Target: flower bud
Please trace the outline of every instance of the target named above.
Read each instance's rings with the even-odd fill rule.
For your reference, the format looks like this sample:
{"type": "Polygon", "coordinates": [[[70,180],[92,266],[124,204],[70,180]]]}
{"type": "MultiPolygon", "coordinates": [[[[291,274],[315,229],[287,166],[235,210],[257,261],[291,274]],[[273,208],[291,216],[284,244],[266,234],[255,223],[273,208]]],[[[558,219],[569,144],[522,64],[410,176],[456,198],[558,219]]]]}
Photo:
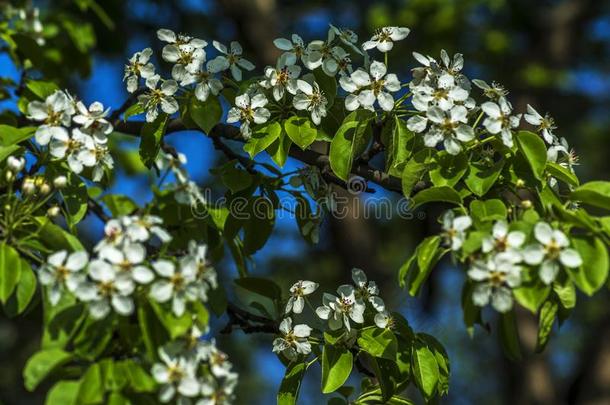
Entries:
{"type": "Polygon", "coordinates": [[[528,209],[532,207],[532,202],[529,200],[523,200],[521,203],[521,207],[525,209],[528,209]]]}
{"type": "Polygon", "coordinates": [[[9,156],[7,159],[7,165],[11,170],[15,172],[19,172],[24,168],[25,164],[25,159],[21,157],[22,158],[16,158],[13,156],[9,156]]]}
{"type": "Polygon", "coordinates": [[[53,184],[55,188],[60,189],[65,188],[67,184],[67,180],[66,176],[60,175],[61,176],[57,176],[53,181],[53,184]]]}
{"type": "Polygon", "coordinates": [[[51,190],[51,189],[50,185],[46,182],[44,182],[40,185],[39,189],[40,193],[44,195],[48,194],[51,190]]]}
{"type": "Polygon", "coordinates": [[[25,178],[23,182],[22,187],[22,192],[26,195],[33,195],[36,191],[36,186],[33,179],[29,178],[25,178]]]}
{"type": "Polygon", "coordinates": [[[60,208],[57,206],[51,206],[47,211],[47,215],[50,217],[55,217],[59,215],[60,213],[60,208]]]}
{"type": "Polygon", "coordinates": [[[9,170],[8,170],[5,175],[6,181],[11,182],[13,180],[14,176],[13,172],[9,170]]]}
{"type": "Polygon", "coordinates": [[[525,184],[524,180],[520,179],[519,178],[516,182],[516,187],[521,188],[522,188],[526,185],[525,184]]]}

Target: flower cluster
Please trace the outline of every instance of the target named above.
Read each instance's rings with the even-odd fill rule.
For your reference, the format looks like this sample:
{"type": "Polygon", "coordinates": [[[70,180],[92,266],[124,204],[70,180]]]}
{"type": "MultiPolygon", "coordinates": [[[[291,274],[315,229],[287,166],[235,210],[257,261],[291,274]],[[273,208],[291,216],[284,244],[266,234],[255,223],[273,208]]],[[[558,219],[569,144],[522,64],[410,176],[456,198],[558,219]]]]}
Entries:
{"type": "Polygon", "coordinates": [[[113,130],[112,124],[106,119],[109,113],[109,109],[105,109],[101,103],[95,102],[87,107],[82,101],[78,101],[65,91],[56,90],[43,101],[31,101],[27,107],[28,118],[42,124],[36,129],[35,138],[40,145],[47,146],[52,157],[66,161],[71,171],[79,175],[86,168],[90,168],[92,172],[92,179],[97,182],[103,177],[104,171],[112,168],[114,163],[107,146],[108,136],[113,130]]]}
{"type": "MultiPolygon", "coordinates": [[[[521,286],[527,266],[533,268],[537,276],[544,284],[549,285],[555,280],[561,268],[579,268],[582,264],[582,258],[576,250],[570,247],[570,240],[565,233],[540,220],[533,226],[530,232],[526,232],[524,226],[516,227],[503,220],[497,220],[486,236],[479,240],[479,247],[473,251],[469,251],[466,259],[471,263],[467,274],[474,284],[472,299],[475,305],[483,307],[490,303],[498,312],[507,312],[513,307],[513,295],[512,290],[521,286]]],[[[462,253],[467,240],[480,238],[475,232],[470,233],[473,222],[468,215],[456,216],[453,211],[447,211],[442,218],[443,237],[448,248],[453,252],[462,253]]]]}
{"type": "Polygon", "coordinates": [[[104,318],[112,311],[124,316],[134,313],[134,294],[137,289],[147,289],[151,299],[160,303],[171,303],[171,308],[176,317],[184,314],[187,303],[195,301],[207,301],[208,289],[217,287],[216,273],[206,260],[206,247],[191,240],[187,253],[173,261],[167,258],[158,257],[152,261],[149,253],[157,244],[170,242],[171,237],[162,226],[162,219],[147,214],[147,216],[126,216],[108,221],[105,226],[105,236],[94,248],[95,255],[90,261],[87,252],[76,252],[69,254],[65,251],[60,251],[49,256],[46,263],[39,270],[41,284],[46,285],[51,305],[57,304],[65,292],[73,293],[79,300],[88,303],[89,312],[93,318],[99,319],[104,318]]]}
{"type": "Polygon", "coordinates": [[[185,155],[181,153],[172,154],[161,150],[155,162],[155,165],[164,178],[169,172],[173,173],[175,180],[168,188],[172,191],[175,199],[178,203],[191,206],[196,206],[199,204],[204,204],[206,201],[199,187],[195,182],[191,180],[185,167],[187,160],[185,155]]]}
{"type": "MultiPolygon", "coordinates": [[[[316,316],[326,322],[330,331],[337,331],[343,328],[348,337],[354,333],[354,326],[363,327],[368,315],[379,328],[391,327],[392,317],[386,310],[384,302],[379,296],[379,289],[374,281],[368,281],[364,272],[360,269],[354,268],[352,274],[353,285],[349,284],[341,285],[337,290],[338,296],[327,293],[323,294],[322,305],[315,309],[316,316]]],[[[300,280],[290,288],[290,296],[286,304],[284,316],[279,326],[280,336],[273,341],[273,351],[284,356],[291,361],[301,355],[307,356],[311,351],[311,335],[314,329],[306,324],[294,324],[293,317],[302,314],[309,296],[317,290],[319,285],[313,281],[300,280]]]]}
{"type": "Polygon", "coordinates": [[[159,399],[161,403],[167,403],[174,400],[178,403],[193,403],[189,401],[202,405],[207,404],[215,404],[219,405],[232,403],[234,396],[233,392],[238,380],[238,374],[232,371],[232,365],[228,359],[227,355],[218,349],[214,341],[203,340],[203,335],[197,326],[193,326],[189,335],[184,339],[172,342],[160,348],[158,353],[160,362],[154,364],[151,371],[153,377],[160,386],[159,393],[159,399]]]}
{"type": "Polygon", "coordinates": [[[15,29],[32,37],[39,46],[44,46],[46,42],[44,36],[44,27],[40,20],[40,8],[32,6],[31,2],[25,2],[22,7],[17,7],[7,2],[0,2],[0,19],[11,22],[15,29]]]}

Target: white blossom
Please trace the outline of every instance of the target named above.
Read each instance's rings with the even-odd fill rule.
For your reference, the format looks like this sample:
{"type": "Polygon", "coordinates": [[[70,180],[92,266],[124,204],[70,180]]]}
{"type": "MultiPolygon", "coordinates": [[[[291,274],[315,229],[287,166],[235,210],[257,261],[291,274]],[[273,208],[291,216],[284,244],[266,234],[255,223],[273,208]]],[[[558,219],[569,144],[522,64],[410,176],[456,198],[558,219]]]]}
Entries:
{"type": "Polygon", "coordinates": [[[487,116],[483,122],[483,124],[489,133],[494,134],[501,134],[501,139],[505,146],[509,147],[513,147],[513,139],[512,130],[519,126],[521,115],[512,115],[512,107],[508,101],[504,98],[500,98],[497,103],[489,101],[482,104],[481,107],[487,116]]]}
{"type": "Polygon", "coordinates": [[[272,93],[275,100],[279,101],[283,98],[286,91],[293,95],[297,92],[297,79],[300,75],[301,69],[298,65],[289,65],[280,57],[275,68],[268,66],[265,70],[265,80],[259,82],[261,86],[267,89],[272,89],[272,93]]]}
{"type": "Polygon", "coordinates": [[[172,78],[177,81],[181,82],[191,75],[197,72],[204,61],[205,61],[206,55],[204,48],[208,43],[203,40],[182,35],[176,35],[173,31],[166,29],[161,29],[157,31],[158,39],[169,43],[163,47],[162,54],[162,58],[166,61],[175,64],[172,68],[172,78]]]}
{"type": "Polygon", "coordinates": [[[483,95],[493,101],[497,101],[501,98],[507,97],[508,92],[503,86],[496,82],[492,82],[491,85],[482,80],[478,79],[473,79],[472,82],[479,88],[483,91],[483,95]]]}
{"type": "Polygon", "coordinates": [[[48,294],[50,305],[56,305],[59,301],[65,289],[74,293],[79,285],[85,280],[85,274],[81,271],[87,266],[89,258],[85,251],[79,251],[68,254],[66,250],[61,250],[47,257],[47,262],[40,267],[39,274],[39,279],[40,283],[48,288],[48,294]]]}
{"type": "Polygon", "coordinates": [[[242,57],[243,50],[240,44],[236,41],[232,41],[229,49],[224,45],[217,41],[213,41],[213,46],[222,54],[210,61],[208,67],[211,72],[216,73],[229,69],[233,77],[236,81],[242,81],[242,73],[241,68],[251,72],[256,66],[251,62],[242,57]]]}
{"type": "Polygon", "coordinates": [[[28,118],[43,123],[37,129],[35,135],[36,140],[39,144],[44,145],[48,144],[52,138],[68,133],[65,127],[70,125],[72,116],[75,112],[74,103],[70,96],[63,91],[57,90],[46,98],[44,102],[35,100],[30,102],[27,107],[28,118]]]}
{"type": "Polygon", "coordinates": [[[379,296],[379,289],[374,281],[368,281],[366,275],[363,270],[356,268],[352,269],[352,278],[356,286],[356,290],[355,294],[356,298],[370,303],[377,312],[381,312],[385,310],[385,305],[383,301],[379,296]]]}
{"type": "Polygon", "coordinates": [[[261,92],[251,97],[247,92],[241,95],[236,97],[235,102],[236,105],[229,110],[227,118],[227,123],[241,122],[240,131],[244,138],[249,138],[252,132],[251,127],[252,124],[261,124],[267,121],[270,117],[270,111],[265,106],[268,102],[267,98],[261,92]]]}
{"type": "Polygon", "coordinates": [[[453,211],[449,210],[444,214],[442,219],[443,235],[449,243],[451,250],[456,251],[462,247],[466,237],[466,231],[472,224],[472,219],[466,215],[456,217],[453,211]]]}
{"type": "MultiPolygon", "coordinates": [[[[197,365],[196,361],[170,352],[164,348],[159,348],[159,357],[162,362],[154,364],[152,368],[151,373],[156,382],[161,385],[159,392],[159,400],[163,403],[168,403],[177,395],[187,397],[196,397],[200,392],[201,387],[196,377],[197,365]]],[[[182,403],[179,399],[178,403],[182,403]]]]}
{"type": "Polygon", "coordinates": [[[362,46],[364,50],[369,50],[375,48],[384,53],[389,52],[393,48],[394,42],[405,39],[410,34],[410,28],[390,26],[378,29],[368,41],[364,42],[362,46]]]}
{"type": "Polygon", "coordinates": [[[331,294],[325,293],[323,297],[323,305],[316,308],[316,314],[322,319],[327,320],[331,330],[335,330],[339,329],[344,325],[347,330],[351,331],[350,319],[354,322],[360,324],[364,323],[364,317],[365,305],[363,301],[356,298],[353,286],[349,285],[343,285],[338,288],[339,298],[331,294]]]}
{"type": "Polygon", "coordinates": [[[302,313],[304,306],[304,297],[311,294],[318,288],[319,284],[311,281],[304,280],[300,280],[290,287],[290,295],[285,309],[285,313],[288,314],[291,312],[298,314],[302,313]]]}
{"type": "Polygon", "coordinates": [[[335,76],[341,69],[341,65],[349,64],[350,62],[347,52],[340,46],[333,45],[335,36],[334,31],[330,28],[326,41],[316,40],[308,44],[306,53],[303,58],[304,65],[310,70],[313,70],[319,67],[321,67],[324,73],[329,76],[335,76]]]}
{"type": "Polygon", "coordinates": [[[228,358],[228,356],[217,347],[214,340],[210,342],[206,342],[202,344],[199,351],[199,355],[201,359],[207,361],[209,364],[212,375],[217,378],[223,378],[230,377],[232,365],[228,358]]]}
{"type": "Polygon", "coordinates": [[[299,354],[306,355],[311,352],[311,345],[308,341],[312,328],[305,324],[298,324],[293,327],[291,318],[287,317],[282,320],[279,326],[280,336],[274,339],[272,352],[277,353],[282,353],[288,360],[294,360],[299,354]]]}
{"type": "Polygon", "coordinates": [[[76,294],[79,299],[88,303],[89,311],[92,317],[96,319],[101,319],[106,317],[112,309],[121,315],[126,316],[131,315],[134,310],[134,303],[131,295],[135,289],[135,285],[130,277],[124,274],[118,274],[114,267],[102,260],[97,259],[90,262],[88,272],[91,282],[85,282],[78,286],[76,290],[76,294]]]}
{"type": "Polygon", "coordinates": [[[147,92],[138,96],[138,101],[146,111],[146,122],[154,122],[159,113],[159,107],[165,113],[170,114],[170,115],[178,111],[179,107],[178,103],[173,96],[177,92],[178,88],[176,81],[172,80],[162,80],[159,88],[158,85],[160,81],[160,77],[157,74],[146,79],[147,92]]]}
{"type": "Polygon", "coordinates": [[[148,79],[155,75],[155,66],[149,61],[153,53],[152,48],[146,48],[141,51],[137,52],[129,59],[129,63],[124,67],[124,76],[123,81],[127,81],[127,89],[130,94],[137,90],[139,78],[148,79]]]}
{"type": "Polygon", "coordinates": [[[210,94],[217,96],[223,88],[223,85],[221,81],[215,77],[213,71],[211,73],[208,62],[207,68],[201,67],[194,73],[185,76],[180,83],[182,86],[186,86],[195,83],[195,87],[194,94],[197,99],[203,102],[207,100],[210,94]]]}
{"type": "Polygon", "coordinates": [[[383,329],[388,328],[390,329],[394,327],[394,320],[392,316],[388,311],[384,310],[384,311],[376,313],[374,317],[374,322],[376,326],[383,329]]]}
{"type": "Polygon", "coordinates": [[[144,216],[132,216],[122,217],[121,221],[127,235],[132,242],[142,242],[149,241],[154,235],[163,243],[169,242],[171,240],[171,236],[164,228],[160,226],[163,222],[161,218],[153,215],[146,215],[144,216]]]}
{"type": "Polygon", "coordinates": [[[131,278],[136,282],[142,284],[150,283],[154,278],[154,274],[144,263],[146,256],[146,251],[143,245],[136,243],[124,244],[120,249],[110,246],[106,247],[99,252],[99,258],[104,260],[110,264],[118,274],[124,274],[131,278]]]}
{"type": "Polygon", "coordinates": [[[492,306],[499,312],[507,312],[512,308],[513,302],[511,289],[519,286],[521,282],[521,267],[515,264],[515,256],[508,252],[503,252],[489,258],[485,261],[476,261],[473,266],[468,272],[468,276],[476,282],[472,297],[474,304],[481,307],[487,305],[491,298],[492,306]]]}
{"type": "Polygon", "coordinates": [[[9,156],[7,159],[7,165],[12,171],[17,172],[21,172],[25,166],[25,160],[23,157],[19,157],[9,156]]]}
{"type": "Polygon", "coordinates": [[[274,45],[279,49],[285,51],[281,56],[284,61],[286,65],[294,65],[300,58],[305,65],[306,58],[308,51],[301,37],[296,34],[292,34],[291,40],[284,38],[278,38],[273,41],[274,45]]]}
{"type": "Polygon", "coordinates": [[[360,107],[374,111],[373,106],[376,100],[384,111],[391,111],[394,107],[394,101],[393,96],[389,93],[399,91],[401,87],[399,80],[395,74],[387,74],[387,67],[382,63],[377,61],[373,61],[370,66],[370,74],[361,68],[353,72],[349,77],[345,76],[340,79],[340,84],[343,89],[349,93],[345,100],[345,106],[348,111],[353,111],[360,107]]]}
{"type": "Polygon", "coordinates": [[[492,235],[484,238],[482,242],[482,250],[484,253],[488,253],[494,250],[498,252],[508,252],[513,255],[516,255],[520,258],[519,250],[525,242],[526,237],[525,233],[518,231],[509,231],[507,221],[501,220],[495,223],[492,229],[492,235]]]}
{"type": "Polygon", "coordinates": [[[197,274],[196,269],[191,266],[181,266],[177,267],[173,262],[166,260],[159,260],[153,263],[153,267],[157,274],[162,278],[153,283],[150,290],[150,297],[161,304],[171,300],[172,312],[179,317],[183,315],[185,311],[186,303],[199,299],[199,291],[195,283],[197,274]]]}
{"type": "Polygon", "coordinates": [[[82,126],[81,129],[88,130],[98,143],[106,143],[107,137],[113,130],[113,126],[106,118],[108,115],[110,109],[105,109],[102,103],[95,101],[87,108],[83,102],[79,101],[76,105],[77,114],[73,118],[74,122],[82,126]]]}
{"type": "Polygon", "coordinates": [[[327,108],[327,99],[317,83],[313,82],[313,85],[304,80],[299,79],[297,82],[298,91],[293,100],[294,107],[298,110],[305,110],[311,112],[311,118],[314,124],[319,125],[321,121],[321,119],[327,115],[326,106],[327,108]]]}
{"type": "Polygon", "coordinates": [[[424,142],[427,147],[436,147],[438,143],[442,142],[447,152],[452,155],[456,155],[462,151],[462,143],[471,141],[475,136],[474,129],[468,125],[467,111],[464,106],[457,105],[448,111],[444,111],[439,107],[430,107],[425,117],[417,115],[410,118],[407,123],[407,127],[414,132],[424,132],[430,123],[430,126],[424,136],[424,142]]]}
{"type": "Polygon", "coordinates": [[[579,253],[574,249],[570,248],[570,242],[567,236],[559,230],[552,228],[548,223],[542,222],[538,222],[534,228],[534,235],[538,243],[533,244],[525,247],[523,251],[523,258],[526,263],[530,265],[540,265],[539,274],[542,281],[546,284],[551,284],[555,279],[559,271],[561,265],[570,268],[577,268],[581,266],[583,262],[579,253]]]}
{"type": "Polygon", "coordinates": [[[195,279],[193,282],[193,287],[197,292],[201,300],[205,302],[208,298],[206,293],[211,289],[217,289],[217,275],[215,270],[208,261],[206,257],[207,253],[207,246],[203,244],[198,244],[195,240],[190,240],[188,247],[188,254],[180,259],[180,266],[182,269],[189,268],[187,272],[195,274],[195,279]]]}
{"type": "Polygon", "coordinates": [[[530,124],[538,127],[538,131],[542,134],[543,139],[549,144],[553,144],[557,141],[557,137],[553,134],[553,130],[556,129],[553,118],[546,114],[544,117],[537,112],[532,106],[528,104],[527,107],[527,113],[523,116],[526,122],[530,124]]]}

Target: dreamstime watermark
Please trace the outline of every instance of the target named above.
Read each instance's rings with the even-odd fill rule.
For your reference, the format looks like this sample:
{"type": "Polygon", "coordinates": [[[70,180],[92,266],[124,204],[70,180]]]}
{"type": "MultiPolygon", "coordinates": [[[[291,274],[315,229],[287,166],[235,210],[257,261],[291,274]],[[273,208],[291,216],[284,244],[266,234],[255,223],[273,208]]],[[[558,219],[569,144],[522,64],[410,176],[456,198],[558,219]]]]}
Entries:
{"type": "Polygon", "coordinates": [[[337,219],[356,218],[382,220],[389,220],[397,218],[409,220],[422,220],[426,218],[425,212],[414,210],[412,200],[403,197],[398,199],[385,196],[376,196],[372,194],[364,198],[353,198],[368,189],[365,181],[354,181],[347,182],[348,195],[342,195],[332,190],[326,195],[318,199],[297,197],[283,192],[281,196],[276,194],[272,197],[264,196],[257,196],[247,197],[239,196],[214,198],[210,189],[203,190],[203,198],[190,206],[193,216],[199,219],[204,219],[211,215],[212,210],[227,209],[229,214],[238,220],[248,220],[254,218],[263,220],[273,217],[277,219],[288,218],[292,219],[317,218],[316,214],[312,212],[312,207],[318,206],[324,209],[325,215],[329,215],[337,219]]]}

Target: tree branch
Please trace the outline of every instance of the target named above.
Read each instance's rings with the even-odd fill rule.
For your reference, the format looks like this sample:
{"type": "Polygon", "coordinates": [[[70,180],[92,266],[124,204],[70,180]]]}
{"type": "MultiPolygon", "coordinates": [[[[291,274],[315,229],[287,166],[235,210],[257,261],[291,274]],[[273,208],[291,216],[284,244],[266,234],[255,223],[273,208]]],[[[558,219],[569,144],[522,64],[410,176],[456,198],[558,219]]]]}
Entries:
{"type": "Polygon", "coordinates": [[[235,329],[241,329],[245,334],[254,333],[260,333],[279,334],[279,328],[275,321],[267,318],[256,315],[244,310],[232,303],[229,303],[227,307],[227,314],[229,318],[227,325],[219,332],[223,334],[230,334],[235,329]]]}

